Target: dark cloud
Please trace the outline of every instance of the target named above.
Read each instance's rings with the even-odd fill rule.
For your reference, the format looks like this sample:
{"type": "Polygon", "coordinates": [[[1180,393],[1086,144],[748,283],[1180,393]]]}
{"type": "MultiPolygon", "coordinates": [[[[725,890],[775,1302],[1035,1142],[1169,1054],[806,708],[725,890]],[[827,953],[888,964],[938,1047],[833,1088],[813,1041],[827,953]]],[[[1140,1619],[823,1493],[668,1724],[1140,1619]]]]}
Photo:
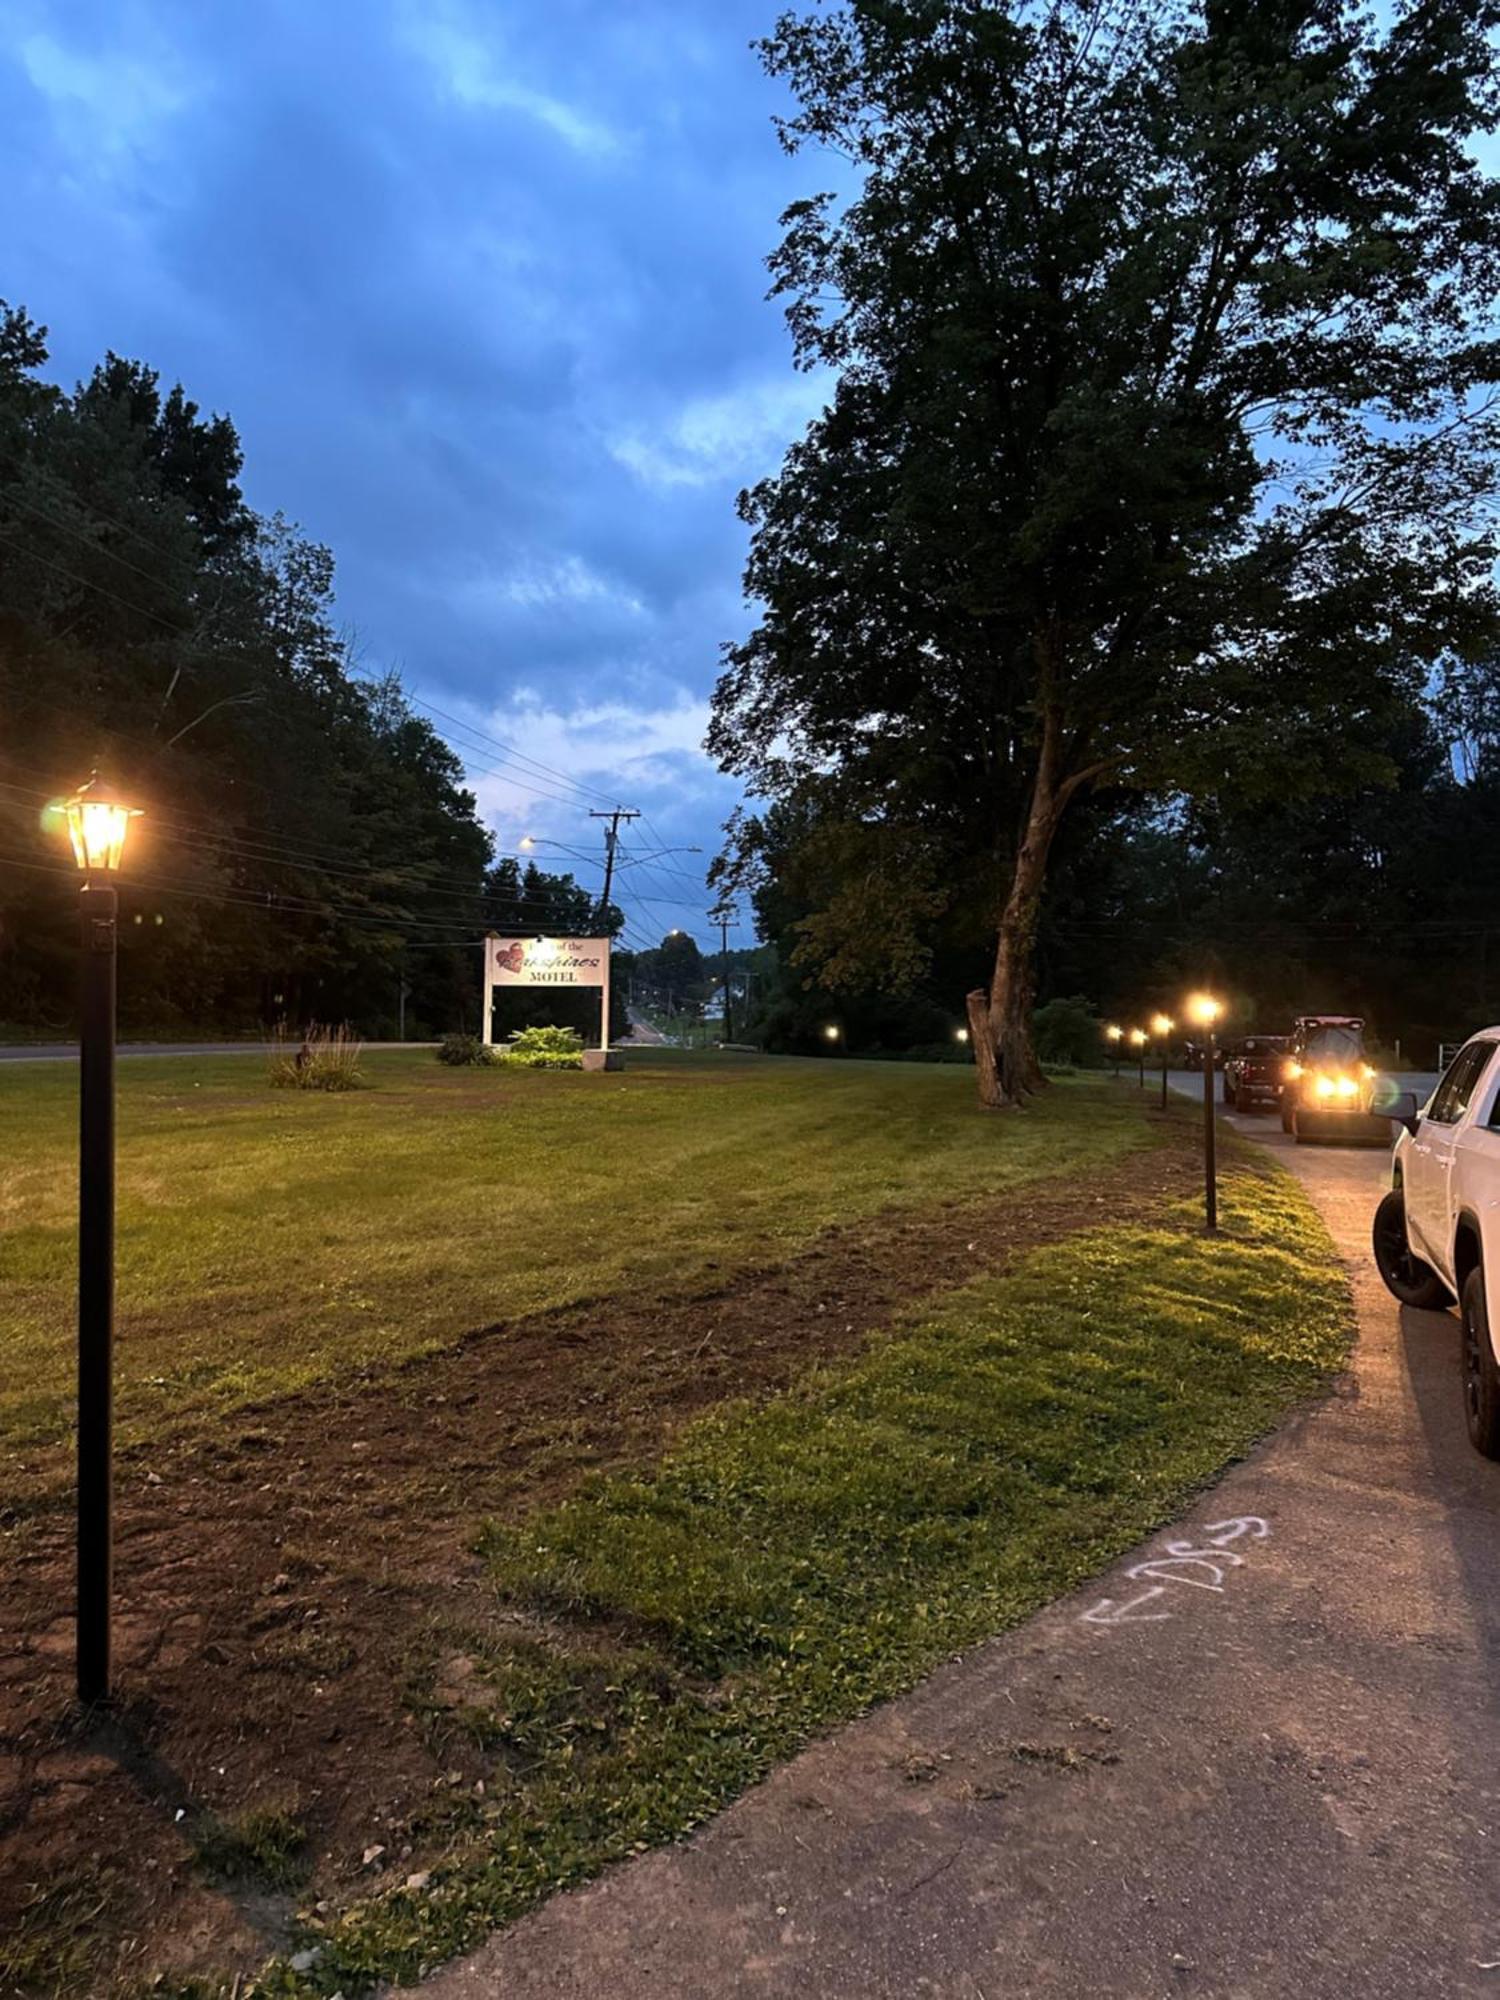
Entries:
{"type": "MultiPolygon", "coordinates": [[[[51,325],[58,372],[81,375],[107,347],[147,360],[240,426],[252,502],[289,513],[337,552],[341,604],[372,664],[397,661],[417,691],[611,790],[639,791],[666,839],[710,845],[731,792],[691,751],[692,717],[711,685],[719,642],[737,631],[743,536],[731,509],[736,488],[773,464],[812,406],[814,391],[792,372],[781,316],[762,297],[778,211],[828,170],[785,160],[769,123],[780,101],[747,45],[776,11],[759,0],[454,0],[287,0],[245,9],[205,8],[195,0],[13,0],[0,65],[0,105],[16,196],[0,229],[0,289],[51,325]]],[[[486,797],[502,815],[530,810],[522,797],[486,780],[486,797]]],[[[560,835],[567,810],[533,800],[560,835]]]]}

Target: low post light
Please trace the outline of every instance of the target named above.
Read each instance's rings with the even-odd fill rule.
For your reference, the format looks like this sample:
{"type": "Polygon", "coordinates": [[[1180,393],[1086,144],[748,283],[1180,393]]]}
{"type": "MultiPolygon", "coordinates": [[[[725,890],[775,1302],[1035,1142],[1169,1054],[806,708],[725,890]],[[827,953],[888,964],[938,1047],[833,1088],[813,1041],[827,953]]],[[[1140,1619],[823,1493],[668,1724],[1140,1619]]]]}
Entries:
{"type": "Polygon", "coordinates": [[[1166,1112],[1168,1093],[1168,1065],[1169,1039],[1174,1030],[1175,1024],[1172,1018],[1158,1011],[1152,1018],[1152,1032],[1160,1043],[1161,1065],[1161,1111],[1166,1112]]]}
{"type": "Polygon", "coordinates": [[[139,811],[119,801],[96,773],[61,807],[77,864],[83,876],[81,891],[77,1573],[76,1673],[78,1698],[87,1705],[106,1699],[111,1687],[112,1507],[112,1355],[114,1322],[115,1042],[118,897],[113,879],[120,870],[129,827],[139,811]]]}
{"type": "Polygon", "coordinates": [[[1120,1068],[1120,1045],[1124,1036],[1124,1029],[1116,1024],[1110,1024],[1104,1029],[1105,1039],[1110,1045],[1110,1052],[1114,1066],[1114,1077],[1118,1079],[1120,1068]]]}
{"type": "Polygon", "coordinates": [[[1133,1028],[1129,1034],[1129,1042],[1136,1052],[1138,1061],[1138,1077],[1139,1087],[1144,1089],[1144,1072],[1145,1050],[1148,1039],[1146,1031],[1140,1028],[1133,1028]]]}
{"type": "Polygon", "coordinates": [[[1217,1234],[1216,1133],[1214,1110],[1214,1076],[1216,1049],[1216,1025],[1223,1012],[1222,1003],[1211,994],[1200,992],[1191,996],[1187,1004],[1187,1016],[1193,1024],[1204,1031],[1203,1068],[1205,1203],[1205,1227],[1207,1235],[1217,1234]]]}

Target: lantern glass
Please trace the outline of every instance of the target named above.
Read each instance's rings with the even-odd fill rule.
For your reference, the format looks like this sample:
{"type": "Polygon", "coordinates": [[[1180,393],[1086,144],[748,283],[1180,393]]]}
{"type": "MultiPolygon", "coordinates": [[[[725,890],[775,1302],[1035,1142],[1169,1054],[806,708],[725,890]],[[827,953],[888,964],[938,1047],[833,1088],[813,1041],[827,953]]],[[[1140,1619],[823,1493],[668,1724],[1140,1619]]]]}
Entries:
{"type": "Polygon", "coordinates": [[[76,862],[80,870],[88,874],[113,874],[119,871],[130,822],[140,812],[109,796],[96,774],[63,807],[76,862]]]}
{"type": "Polygon", "coordinates": [[[1216,1023],[1223,1011],[1222,1003],[1212,995],[1205,993],[1197,993],[1192,996],[1188,1003],[1189,1016],[1196,1025],[1207,1028],[1212,1026],[1216,1023]]]}
{"type": "Polygon", "coordinates": [[[1164,1038],[1172,1033],[1174,1026],[1173,1020],[1162,1013],[1158,1013],[1153,1017],[1152,1024],[1153,1033],[1160,1039],[1164,1038]]]}

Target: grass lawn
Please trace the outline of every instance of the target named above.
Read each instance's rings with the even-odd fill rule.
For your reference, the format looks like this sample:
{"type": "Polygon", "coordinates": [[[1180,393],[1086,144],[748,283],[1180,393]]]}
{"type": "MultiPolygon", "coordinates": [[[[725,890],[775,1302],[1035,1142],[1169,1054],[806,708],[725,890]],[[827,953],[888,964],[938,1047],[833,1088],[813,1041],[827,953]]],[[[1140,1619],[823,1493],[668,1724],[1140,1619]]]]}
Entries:
{"type": "MultiPolygon", "coordinates": [[[[120,1065],[117,1392],[122,1439],[363,1369],[384,1367],[485,1325],[623,1289],[681,1291],[753,1264],[774,1263],[827,1226],[896,1205],[929,1204],[1102,1164],[1146,1139],[1134,1107],[1095,1094],[1088,1119],[1068,1115],[1078,1091],[1061,1086],[1026,1121],[1001,1122],[975,1108],[971,1073],[934,1067],[637,1051],[619,1076],[446,1070],[427,1053],[370,1053],[366,1089],[341,1097],[269,1089],[257,1057],[151,1058],[120,1065]]],[[[9,1459],[63,1436],[71,1419],[76,1228],[76,1073],[71,1063],[0,1066],[0,1280],[7,1365],[0,1383],[0,1450],[9,1459]]]]}
{"type": "Polygon", "coordinates": [[[1316,1390],[1341,1360],[1350,1325],[1346,1285],[1320,1221],[1277,1169],[1236,1172],[1223,1186],[1224,1237],[1205,1241],[1193,1202],[1162,1216],[1161,1226],[1097,1230],[1034,1253],[1014,1277],[982,1280],[909,1319],[858,1364],[814,1373],[771,1404],[730,1406],[701,1421],[650,1472],[599,1480],[562,1505],[486,1534],[484,1545],[507,1624],[487,1640],[467,1633],[464,1706],[444,1712],[493,1758],[487,1795],[435,1808],[427,1830],[444,1851],[420,1882],[361,1902],[338,1921],[309,1920],[303,1946],[319,1953],[311,1974],[272,1965],[249,1995],[361,1994],[375,1977],[411,1979],[553,1891],[641,1848],[685,1833],[819,1730],[905,1688],[946,1655],[1015,1623],[1092,1573],[1174,1512],[1290,1405],[1316,1390]]]}
{"type": "MultiPolygon", "coordinates": [[[[1339,1364],[1349,1324],[1345,1277],[1306,1197],[1267,1157],[1225,1135],[1220,1238],[1200,1235],[1194,1111],[1096,1080],[1063,1083],[1018,1117],[979,1113],[963,1069],[639,1053],[622,1077],[448,1072],[423,1055],[375,1055],[366,1092],[335,1099],[270,1092],[255,1059],[154,1059],[122,1070],[120,1371],[126,1430],[175,1429],[176,1442],[122,1458],[119,1497],[120,1706],[102,1726],[69,1711],[71,1548],[61,1489],[0,1532],[0,1593],[14,1645],[0,1651],[0,1735],[26,1779],[15,1811],[0,1792],[0,1989],[111,2000],[345,2000],[417,1974],[609,1862],[686,1833],[809,1739],[1045,1604],[1161,1523],[1339,1364]],[[264,1406],[230,1424],[202,1420],[252,1396],[264,1406]]],[[[5,1152],[0,1274],[17,1368],[0,1390],[0,1435],[32,1480],[60,1478],[72,1339],[72,1073],[0,1071],[5,1152]]]]}

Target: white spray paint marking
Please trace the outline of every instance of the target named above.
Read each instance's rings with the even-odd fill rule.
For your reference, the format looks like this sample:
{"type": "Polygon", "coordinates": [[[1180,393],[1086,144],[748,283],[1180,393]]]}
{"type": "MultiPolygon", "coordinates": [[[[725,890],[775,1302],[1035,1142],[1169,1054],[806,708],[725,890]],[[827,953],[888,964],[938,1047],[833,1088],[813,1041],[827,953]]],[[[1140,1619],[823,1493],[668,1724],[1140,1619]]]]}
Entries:
{"type": "Polygon", "coordinates": [[[1170,1540],[1161,1551],[1127,1568],[1124,1575],[1132,1582],[1144,1581],[1148,1587],[1122,1602],[1106,1597],[1080,1615],[1080,1622],[1111,1626],[1141,1622],[1161,1622],[1173,1614],[1157,1600],[1172,1599],[1169,1587],[1174,1585],[1223,1595],[1227,1573],[1245,1565],[1246,1558],[1230,1545],[1245,1538],[1258,1542],[1270,1536],[1270,1524],[1260,1516],[1239,1516],[1206,1527],[1198,1544],[1190,1540],[1170,1540]]]}

